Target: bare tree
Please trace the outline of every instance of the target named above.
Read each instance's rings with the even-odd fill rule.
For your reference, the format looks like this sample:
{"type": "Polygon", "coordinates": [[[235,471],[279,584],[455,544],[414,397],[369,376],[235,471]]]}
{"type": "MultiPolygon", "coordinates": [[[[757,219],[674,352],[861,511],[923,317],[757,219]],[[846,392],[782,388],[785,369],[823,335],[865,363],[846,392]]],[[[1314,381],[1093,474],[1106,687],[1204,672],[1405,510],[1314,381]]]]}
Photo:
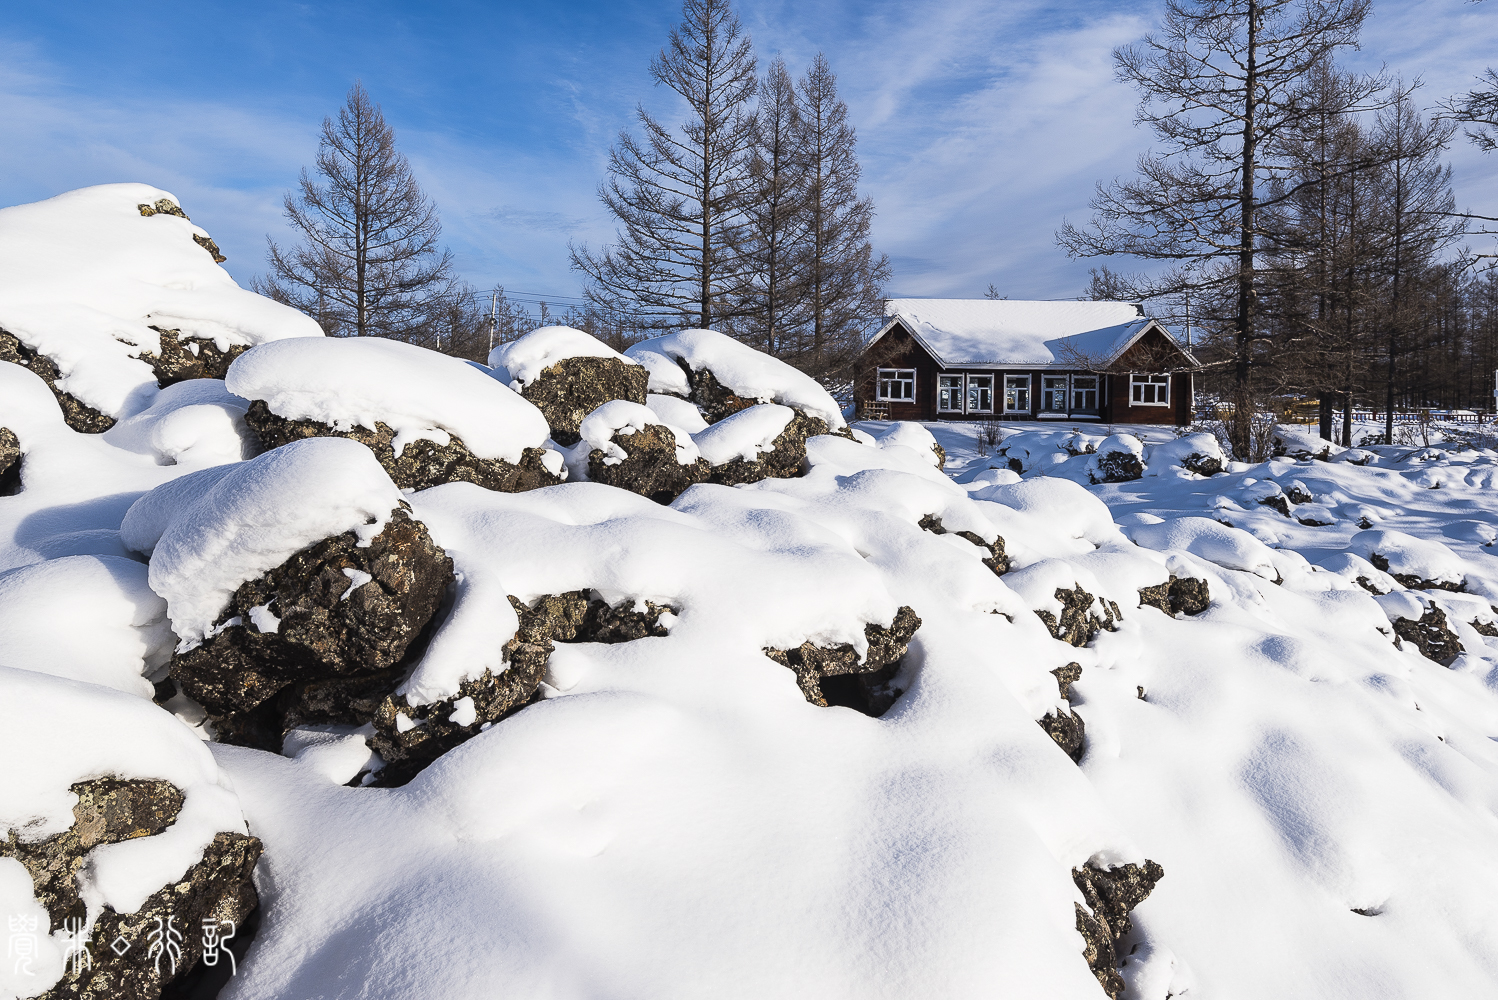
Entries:
{"type": "Polygon", "coordinates": [[[806,196],[807,260],[804,273],[811,342],[796,361],[803,370],[821,379],[846,379],[861,349],[865,329],[882,314],[881,286],[891,275],[887,256],[874,254],[870,236],[874,208],[872,199],[858,196],[860,169],[856,155],[856,132],[847,119],[847,105],[837,96],[836,79],[825,56],[820,52],[798,85],[802,133],[800,145],[807,169],[806,196]]]}
{"type": "MultiPolygon", "coordinates": [[[[1074,256],[1126,255],[1186,265],[1156,283],[1155,292],[1178,290],[1188,283],[1230,290],[1231,350],[1226,362],[1244,419],[1235,434],[1235,448],[1248,452],[1253,368],[1270,361],[1270,336],[1258,319],[1260,257],[1274,219],[1264,211],[1293,190],[1265,183],[1286,176],[1291,168],[1277,150],[1277,138],[1302,125],[1314,111],[1305,98],[1307,75],[1340,47],[1355,45],[1370,0],[1167,0],[1162,31],[1114,52],[1118,75],[1142,92],[1136,121],[1149,127],[1165,150],[1140,158],[1138,179],[1098,187],[1092,224],[1084,229],[1065,222],[1057,240],[1074,256]]],[[[1357,109],[1364,94],[1352,92],[1338,113],[1357,109]]]]}
{"type": "Polygon", "coordinates": [[[615,243],[594,254],[585,245],[571,248],[571,264],[591,279],[586,295],[599,309],[632,312],[650,325],[665,328],[688,325],[704,328],[734,313],[733,295],[742,285],[744,266],[735,247],[741,242],[747,155],[756,126],[747,106],[756,86],[753,50],[728,0],[684,0],[682,23],[671,31],[667,46],[651,61],[650,72],[657,84],[666,86],[687,101],[689,115],[676,131],[639,106],[636,113],[644,133],[643,142],[625,131],[610,152],[609,177],[600,188],[600,198],[620,224],[615,243]]]}
{"type": "Polygon", "coordinates": [[[745,281],[741,294],[741,317],[732,330],[743,339],[763,344],[765,352],[775,356],[781,348],[782,331],[795,331],[804,321],[806,246],[808,235],[806,204],[807,164],[798,143],[802,130],[795,86],[783,60],[777,56],[759,83],[753,143],[748,163],[748,182],[744,191],[746,225],[742,227],[740,251],[746,268],[745,281]]]}
{"type": "Polygon", "coordinates": [[[432,299],[440,300],[450,279],[451,256],[437,247],[441,229],[436,209],[420,189],[403,154],[397,152],[394,132],[360,83],[354,83],[336,119],[324,118],[316,163],[317,179],[303,169],[298,192],[285,195],[285,215],[303,239],[301,244],[284,249],[268,238],[271,273],[263,287],[269,294],[319,318],[330,335],[406,336],[421,327],[432,299]]]}

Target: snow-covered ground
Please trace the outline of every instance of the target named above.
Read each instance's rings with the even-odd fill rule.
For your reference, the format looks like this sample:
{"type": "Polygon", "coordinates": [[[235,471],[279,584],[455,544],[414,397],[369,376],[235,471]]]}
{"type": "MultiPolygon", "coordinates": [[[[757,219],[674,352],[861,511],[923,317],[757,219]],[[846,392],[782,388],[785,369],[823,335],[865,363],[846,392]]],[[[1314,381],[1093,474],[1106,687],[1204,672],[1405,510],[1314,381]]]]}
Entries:
{"type": "MultiPolygon", "coordinates": [[[[515,369],[594,349],[557,334],[495,378],[411,347],[379,364],[338,367],[350,345],[291,339],[306,329],[265,328],[225,383],[201,378],[130,396],[105,434],[72,430],[47,383],[20,364],[0,363],[0,424],[20,441],[19,491],[0,497],[0,825],[0,909],[21,923],[49,919],[26,868],[7,852],[80,825],[72,785],[107,777],[168,780],[184,794],[179,820],[165,832],[93,848],[75,876],[90,928],[185,875],[216,835],[259,837],[259,932],[221,996],[228,998],[1038,997],[1095,1000],[1105,993],[1084,956],[1082,874],[1153,861],[1165,872],[1116,944],[1125,998],[1475,998],[1498,994],[1498,452],[1433,448],[1326,449],[1291,428],[1286,457],[1252,466],[1224,461],[1212,439],[1159,428],[1011,425],[991,448],[968,425],[867,425],[807,438],[801,475],[729,486],[698,482],[668,505],[582,477],[516,494],[461,482],[399,491],[365,444],[337,437],[296,441],[260,455],[235,387],[333,423],[384,422],[416,443],[453,435],[497,455],[540,434],[515,369]],[[228,619],[235,596],[309,545],[347,530],[364,546],[409,516],[451,560],[453,575],[431,630],[400,663],[405,708],[394,730],[470,726],[470,737],[398,787],[373,787],[375,724],[292,728],[278,753],[214,740],[202,708],[152,686],[221,633],[282,634],[271,600],[228,619]],[[555,643],[534,702],[482,728],[468,687],[513,670],[521,613],[534,602],[583,590],[602,606],[657,616],[639,639],[555,643]],[[883,693],[898,697],[882,715],[814,703],[782,651],[829,649],[863,659],[910,608],[921,622],[883,693]],[[1074,711],[1086,726],[1072,757],[1042,724],[1074,711]]],[[[602,455],[647,428],[666,427],[684,450],[758,457],[797,413],[837,416],[824,392],[755,352],[694,331],[630,354],[651,371],[649,403],[605,402],[581,434],[602,455]],[[691,393],[697,365],[748,406],[710,425],[691,393]]],[[[41,926],[30,965],[0,964],[0,997],[39,995],[62,975],[69,932],[41,926]]],[[[362,604],[372,573],[334,566],[319,576],[335,610],[362,604]]],[[[117,297],[122,323],[143,325],[142,305],[117,297]]],[[[112,210],[109,226],[163,221],[112,210]]],[[[61,333],[13,332],[39,350],[61,333]]],[[[43,239],[30,215],[19,239],[43,239]]]]}

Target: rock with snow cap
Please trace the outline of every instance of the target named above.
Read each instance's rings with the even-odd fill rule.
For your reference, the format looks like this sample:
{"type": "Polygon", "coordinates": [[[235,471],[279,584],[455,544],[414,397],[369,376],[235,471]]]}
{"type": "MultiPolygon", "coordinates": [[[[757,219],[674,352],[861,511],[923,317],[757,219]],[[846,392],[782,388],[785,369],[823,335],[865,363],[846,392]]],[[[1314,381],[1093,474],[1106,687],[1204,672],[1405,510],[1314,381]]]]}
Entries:
{"type": "Polygon", "coordinates": [[[1141,478],[1144,472],[1143,445],[1136,437],[1126,434],[1114,434],[1101,442],[1087,464],[1087,471],[1094,484],[1126,482],[1141,478]]]}
{"type": "Polygon", "coordinates": [[[807,701],[821,707],[838,706],[851,708],[874,717],[882,716],[903,692],[892,684],[910,642],[921,625],[921,620],[910,607],[901,607],[889,625],[869,624],[865,626],[866,651],[862,658],[851,644],[823,646],[810,640],[793,649],[765,649],[765,655],[795,672],[798,685],[807,701]]]}
{"type": "Polygon", "coordinates": [[[248,352],[231,365],[225,383],[230,391],[252,402],[244,418],[267,450],[312,437],[341,437],[355,440],[372,450],[396,484],[404,489],[423,489],[450,482],[467,481],[499,492],[518,492],[558,484],[564,477],[562,455],[545,447],[549,429],[541,412],[513,391],[464,361],[408,344],[380,338],[308,339],[267,344],[248,352]]]}
{"type": "Polygon", "coordinates": [[[542,327],[512,342],[495,348],[487,358],[496,378],[510,386],[541,410],[550,428],[552,439],[565,446],[577,443],[582,419],[602,404],[615,399],[642,404],[646,403],[649,375],[644,367],[583,331],[563,326],[542,327]]]}
{"type": "Polygon", "coordinates": [[[709,479],[710,467],[687,432],[664,423],[646,406],[617,399],[604,404],[583,420],[580,426],[580,441],[575,450],[586,454],[587,475],[590,480],[634,492],[667,505],[689,487],[709,479]]]}

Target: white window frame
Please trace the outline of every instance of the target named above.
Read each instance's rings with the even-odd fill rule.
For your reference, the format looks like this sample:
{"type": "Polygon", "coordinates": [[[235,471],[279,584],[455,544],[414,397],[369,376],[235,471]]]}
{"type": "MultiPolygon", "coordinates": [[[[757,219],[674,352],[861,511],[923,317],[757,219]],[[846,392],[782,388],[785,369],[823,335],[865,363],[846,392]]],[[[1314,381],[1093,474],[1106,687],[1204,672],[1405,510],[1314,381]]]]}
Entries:
{"type": "Polygon", "coordinates": [[[1071,389],[1071,382],[1069,374],[1055,375],[1047,375],[1043,374],[1041,382],[1041,396],[1039,412],[1043,414],[1060,414],[1064,415],[1070,412],[1069,408],[1071,389]],[[1050,394],[1057,390],[1046,383],[1056,381],[1061,383],[1060,390],[1062,394],[1062,407],[1058,409],[1047,408],[1050,401],[1050,394]]]}
{"type": "Polygon", "coordinates": [[[878,368],[876,372],[876,400],[881,401],[914,403],[916,398],[916,369],[878,368]],[[888,395],[886,391],[886,385],[908,385],[909,396],[888,395]]]}
{"type": "Polygon", "coordinates": [[[983,414],[992,414],[994,410],[994,375],[967,375],[965,381],[964,405],[966,413],[983,414]],[[988,394],[988,406],[984,407],[973,405],[974,396],[985,389],[988,394]],[[986,382],[986,387],[980,384],[986,382]]]}
{"type": "Polygon", "coordinates": [[[1101,411],[1101,377],[1094,375],[1071,375],[1069,381],[1069,397],[1070,406],[1069,413],[1076,413],[1093,414],[1101,411]],[[1091,408],[1078,405],[1078,392],[1092,392],[1094,399],[1094,404],[1091,408]],[[1093,383],[1090,389],[1079,387],[1077,383],[1079,379],[1091,379],[1093,383]]]}
{"type": "Polygon", "coordinates": [[[1031,395],[1033,388],[1033,381],[1031,375],[1004,375],[1004,413],[1031,413],[1031,395]],[[1011,391],[1023,391],[1025,406],[1012,408],[1009,405],[1011,391]]]}
{"type": "Polygon", "coordinates": [[[944,373],[939,373],[937,385],[937,408],[939,413],[953,413],[960,414],[964,412],[965,390],[965,378],[962,374],[944,373]],[[950,401],[954,405],[947,405],[950,401]]]}
{"type": "Polygon", "coordinates": [[[1169,374],[1149,373],[1131,373],[1129,401],[1131,407],[1169,407],[1170,403],[1171,378],[1169,374]],[[1149,390],[1148,394],[1157,397],[1153,400],[1144,400],[1145,390],[1149,390]],[[1159,398],[1162,385],[1163,387],[1163,399],[1159,398]]]}

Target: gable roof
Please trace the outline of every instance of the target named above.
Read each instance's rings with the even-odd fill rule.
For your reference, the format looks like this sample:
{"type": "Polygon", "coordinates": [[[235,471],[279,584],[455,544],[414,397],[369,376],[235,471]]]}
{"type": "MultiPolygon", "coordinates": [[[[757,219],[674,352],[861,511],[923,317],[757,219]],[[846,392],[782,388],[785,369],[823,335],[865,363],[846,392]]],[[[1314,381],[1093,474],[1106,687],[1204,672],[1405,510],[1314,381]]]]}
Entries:
{"type": "MultiPolygon", "coordinates": [[[[870,343],[876,342],[897,324],[901,324],[942,367],[1010,366],[1075,368],[1085,362],[1111,364],[1152,328],[1158,329],[1174,346],[1181,348],[1163,324],[1143,314],[1142,306],[1128,302],[908,298],[887,300],[885,312],[889,319],[870,343]]],[[[1190,364],[1196,361],[1181,349],[1190,364]]]]}

